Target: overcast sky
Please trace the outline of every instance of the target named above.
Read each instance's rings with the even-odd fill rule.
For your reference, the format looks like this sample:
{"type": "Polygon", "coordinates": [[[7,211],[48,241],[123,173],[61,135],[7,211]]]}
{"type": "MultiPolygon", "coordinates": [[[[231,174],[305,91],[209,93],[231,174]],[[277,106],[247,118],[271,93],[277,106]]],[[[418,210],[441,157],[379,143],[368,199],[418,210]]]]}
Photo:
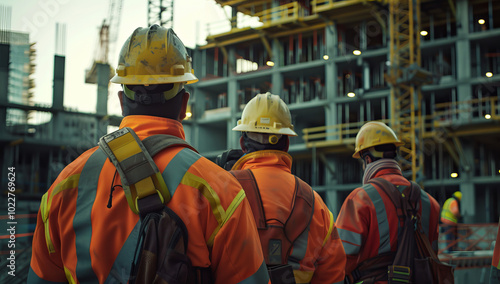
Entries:
{"type": "MultiPolygon", "coordinates": [[[[66,75],[64,105],[71,108],[75,108],[83,112],[95,112],[97,85],[85,84],[84,79],[85,69],[89,68],[93,60],[98,38],[99,28],[104,19],[108,17],[110,0],[88,0],[84,1],[64,0],[0,0],[0,5],[12,8],[11,30],[15,31],[26,32],[30,34],[30,42],[36,42],[37,55],[36,60],[36,70],[34,78],[36,86],[34,99],[35,103],[52,104],[53,66],[53,60],[56,49],[56,23],[66,24],[66,43],[65,48],[66,64],[65,77],[66,75]]],[[[187,47],[193,47],[197,44],[204,44],[206,36],[207,23],[223,22],[226,16],[222,8],[212,0],[175,0],[174,5],[174,21],[173,28],[187,47]]],[[[118,36],[114,51],[110,56],[110,60],[114,69],[121,46],[135,28],[147,26],[147,0],[123,0],[122,10],[118,36]]],[[[111,114],[120,114],[115,85],[110,89],[113,93],[108,102],[108,109],[111,114]]]]}

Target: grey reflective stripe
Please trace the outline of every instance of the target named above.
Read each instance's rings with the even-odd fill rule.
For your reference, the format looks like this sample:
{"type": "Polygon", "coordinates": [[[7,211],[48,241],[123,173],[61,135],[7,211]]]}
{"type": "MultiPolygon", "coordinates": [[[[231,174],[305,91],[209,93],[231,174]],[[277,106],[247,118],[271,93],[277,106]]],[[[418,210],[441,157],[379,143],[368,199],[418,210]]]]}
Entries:
{"type": "Polygon", "coordinates": [[[245,284],[253,284],[268,283],[269,281],[269,276],[265,262],[263,262],[257,271],[252,275],[248,278],[238,283],[245,284]]]}
{"type": "Polygon", "coordinates": [[[107,157],[101,150],[96,150],[89,158],[84,166],[80,176],[78,187],[78,194],[76,204],[76,210],[73,222],[73,226],[75,234],[75,242],[77,259],[76,270],[76,280],[80,283],[97,283],[98,280],[92,268],[91,264],[90,245],[92,234],[91,217],[91,213],[96,194],[100,173],[107,157]]]}
{"type": "Polygon", "coordinates": [[[162,173],[163,178],[172,197],[174,194],[176,189],[180,183],[185,174],[189,169],[201,156],[188,148],[184,148],[176,154],[170,162],[162,173]]]}
{"type": "Polygon", "coordinates": [[[105,283],[127,283],[129,279],[130,274],[131,264],[133,262],[134,254],[138,240],[141,221],[139,220],[131,232],[121,249],[116,259],[106,280],[105,283]]]}
{"type": "Polygon", "coordinates": [[[304,258],[307,251],[308,238],[310,229],[310,222],[309,224],[299,237],[294,241],[293,246],[292,253],[289,255],[288,260],[288,264],[290,264],[294,270],[300,270],[300,261],[304,258]]]}
{"type": "Polygon", "coordinates": [[[346,283],[343,281],[339,281],[341,282],[332,283],[335,284],[342,284],[346,283]]]}
{"type": "Polygon", "coordinates": [[[389,252],[391,248],[390,247],[390,234],[389,227],[388,218],[384,203],[382,198],[378,192],[375,187],[370,184],[366,184],[362,187],[366,192],[370,198],[375,208],[376,212],[376,216],[378,224],[379,234],[380,240],[378,253],[380,254],[385,252],[389,252]]]}
{"type": "Polygon", "coordinates": [[[353,255],[358,254],[362,243],[362,235],[348,230],[337,228],[338,233],[342,241],[344,248],[346,254],[353,255]]]}
{"type": "Polygon", "coordinates": [[[422,208],[421,213],[421,223],[424,231],[427,236],[429,237],[430,216],[431,212],[431,205],[429,197],[425,191],[421,189],[421,204],[422,208]]]}
{"type": "Polygon", "coordinates": [[[45,280],[41,278],[33,271],[31,267],[30,266],[29,270],[26,283],[35,284],[52,284],[63,283],[67,283],[67,281],[63,282],[54,282],[45,280]]]}

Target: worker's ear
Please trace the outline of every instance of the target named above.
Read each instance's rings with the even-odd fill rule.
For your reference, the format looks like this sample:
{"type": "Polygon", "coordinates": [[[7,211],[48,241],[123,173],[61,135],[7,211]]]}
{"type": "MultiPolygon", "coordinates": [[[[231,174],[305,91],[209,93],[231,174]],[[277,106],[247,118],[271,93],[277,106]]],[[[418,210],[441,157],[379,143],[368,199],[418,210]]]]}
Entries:
{"type": "Polygon", "coordinates": [[[241,136],[240,139],[240,146],[244,154],[245,152],[246,154],[247,150],[244,144],[243,136],[241,136]]]}
{"type": "Polygon", "coordinates": [[[122,90],[119,90],[117,94],[120,102],[120,106],[123,114],[123,96],[124,94],[122,90]]]}
{"type": "Polygon", "coordinates": [[[182,120],[186,118],[186,114],[187,108],[188,103],[190,94],[186,91],[183,94],[181,109],[180,113],[179,114],[178,121],[181,122],[182,122],[182,120]]]}

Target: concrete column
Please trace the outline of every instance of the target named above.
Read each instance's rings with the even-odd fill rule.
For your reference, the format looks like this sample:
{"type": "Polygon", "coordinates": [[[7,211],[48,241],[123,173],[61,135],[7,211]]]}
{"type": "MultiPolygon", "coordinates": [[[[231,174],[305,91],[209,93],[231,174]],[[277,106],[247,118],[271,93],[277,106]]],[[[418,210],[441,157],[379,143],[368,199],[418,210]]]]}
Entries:
{"type": "Polygon", "coordinates": [[[9,102],[8,101],[9,72],[10,50],[10,45],[6,44],[0,44],[0,132],[2,136],[6,136],[6,108],[2,106],[5,105],[9,102]]]}
{"type": "Polygon", "coordinates": [[[55,55],[54,57],[53,90],[53,101],[52,108],[59,110],[63,110],[64,106],[64,91],[65,69],[65,57],[63,56],[55,55]]]}
{"type": "Polygon", "coordinates": [[[105,64],[97,63],[97,97],[96,110],[96,114],[104,116],[107,115],[108,105],[108,90],[110,74],[110,68],[109,64],[105,64]]]}
{"type": "Polygon", "coordinates": [[[238,101],[237,90],[238,92],[238,84],[234,76],[228,83],[228,87],[227,91],[228,95],[228,105],[230,108],[230,119],[227,120],[227,127],[226,131],[227,135],[227,142],[226,140],[227,149],[240,149],[239,142],[239,138],[240,132],[232,131],[232,129],[236,124],[238,119],[240,118],[238,114],[240,110],[239,108],[238,101]]]}
{"type": "MultiPolygon", "coordinates": [[[[470,43],[468,38],[469,30],[469,24],[470,22],[469,17],[468,0],[457,0],[456,5],[457,34],[456,49],[457,75],[457,87],[458,101],[463,101],[472,99],[471,86],[468,82],[471,77],[471,69],[470,52],[471,54],[470,43]]],[[[458,123],[462,122],[467,122],[470,118],[471,114],[465,111],[461,111],[458,119],[458,123]]],[[[465,104],[460,104],[460,107],[467,108],[465,104]]]]}

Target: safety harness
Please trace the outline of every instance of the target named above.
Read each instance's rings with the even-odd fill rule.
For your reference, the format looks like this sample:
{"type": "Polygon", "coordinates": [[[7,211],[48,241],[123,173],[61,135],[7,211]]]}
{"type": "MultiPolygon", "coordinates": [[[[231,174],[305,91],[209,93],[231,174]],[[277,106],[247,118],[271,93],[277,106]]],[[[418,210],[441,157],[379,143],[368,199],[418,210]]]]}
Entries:
{"type": "Polygon", "coordinates": [[[312,218],[314,209],[314,195],[311,187],[299,178],[295,177],[295,185],[294,196],[292,202],[292,208],[289,217],[283,226],[269,225],[266,220],[265,213],[259,189],[254,176],[250,169],[244,170],[234,170],[229,172],[238,179],[244,190],[251,207],[257,227],[265,259],[271,279],[271,283],[295,283],[293,275],[293,269],[288,263],[292,246],[294,242],[307,228],[312,218]]]}
{"type": "Polygon", "coordinates": [[[166,205],[171,199],[171,195],[161,173],[151,157],[168,147],[179,146],[189,148],[197,153],[197,151],[184,140],[175,136],[162,134],[150,136],[141,141],[132,129],[125,127],[102,137],[98,144],[114,165],[120,176],[127,201],[131,210],[140,216],[142,222],[135,254],[131,270],[130,283],[152,283],[161,279],[169,283],[211,283],[209,268],[192,267],[189,259],[186,254],[188,242],[187,229],[179,216],[166,205]]]}
{"type": "Polygon", "coordinates": [[[396,209],[399,221],[398,238],[398,246],[396,252],[390,252],[381,254],[366,260],[359,264],[358,267],[347,276],[348,283],[357,283],[370,284],[379,281],[386,281],[390,284],[417,283],[453,283],[453,267],[439,261],[430,244],[428,238],[423,231],[420,219],[418,215],[421,197],[421,188],[415,183],[411,181],[411,185],[400,189],[396,188],[393,184],[382,178],[374,178],[367,182],[375,184],[385,192],[390,198],[396,209]]]}

